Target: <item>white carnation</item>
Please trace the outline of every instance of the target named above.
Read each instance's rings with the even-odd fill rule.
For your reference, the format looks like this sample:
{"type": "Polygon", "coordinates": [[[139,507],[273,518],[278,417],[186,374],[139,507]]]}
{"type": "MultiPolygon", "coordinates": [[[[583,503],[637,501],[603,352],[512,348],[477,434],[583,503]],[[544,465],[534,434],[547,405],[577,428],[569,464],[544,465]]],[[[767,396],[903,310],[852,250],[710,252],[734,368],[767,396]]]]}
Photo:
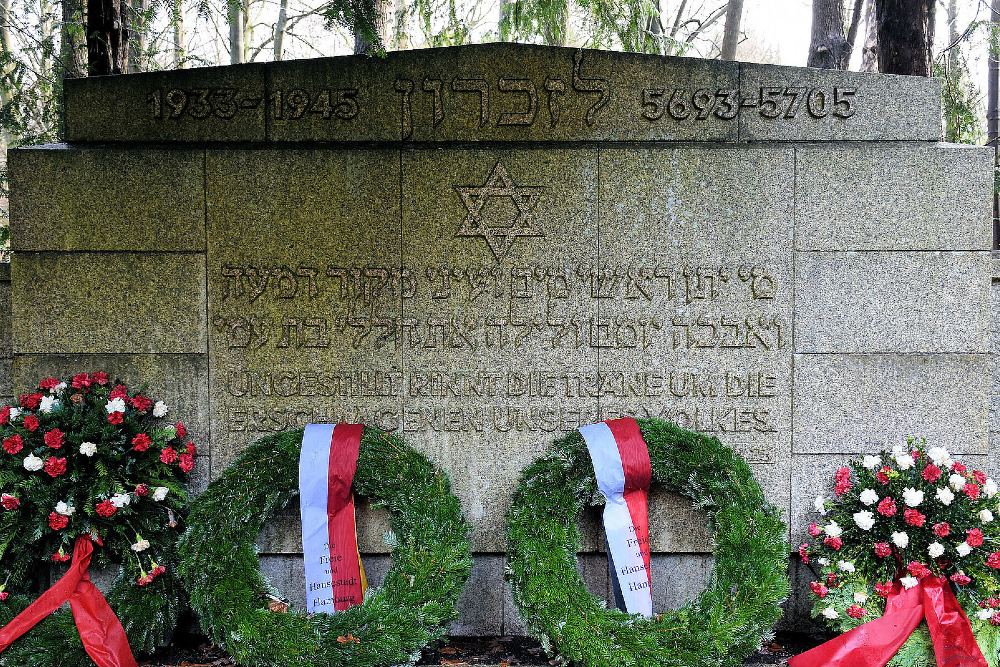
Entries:
{"type": "Polygon", "coordinates": [[[66,502],[61,501],[57,503],[55,508],[55,512],[62,515],[67,516],[72,516],[75,512],[75,507],[66,502]]]}
{"type": "Polygon", "coordinates": [[[917,507],[924,501],[924,492],[910,487],[903,490],[903,498],[905,503],[910,507],[917,507]]]}
{"type": "Polygon", "coordinates": [[[962,541],[956,548],[957,553],[962,557],[967,556],[972,550],[971,546],[966,542],[962,541]]]}
{"type": "Polygon", "coordinates": [[[908,546],[909,540],[907,533],[900,531],[891,533],[891,539],[894,545],[901,549],[905,549],[908,546]]]}
{"type": "Polygon", "coordinates": [[[40,401],[39,408],[39,412],[47,414],[50,413],[60,405],[60,401],[56,398],[52,396],[43,396],[40,401]]]}
{"type": "Polygon", "coordinates": [[[22,410],[19,408],[13,407],[15,408],[11,408],[9,416],[10,420],[12,421],[17,418],[22,414],[22,410]]]}
{"type": "Polygon", "coordinates": [[[937,558],[943,555],[945,551],[944,546],[938,542],[934,542],[928,546],[928,553],[931,558],[937,558]]]}
{"type": "Polygon", "coordinates": [[[160,486],[155,488],[152,495],[154,501],[159,502],[164,500],[167,496],[169,489],[165,487],[160,486]]]}
{"type": "Polygon", "coordinates": [[[152,411],[152,416],[156,418],[162,418],[168,414],[168,406],[162,401],[157,401],[154,405],[152,411]]]}
{"type": "Polygon", "coordinates": [[[825,567],[829,565],[830,563],[829,559],[824,557],[822,557],[817,559],[817,562],[820,566],[825,567]]]}
{"type": "Polygon", "coordinates": [[[976,613],[977,618],[981,620],[987,621],[991,619],[995,613],[995,609],[986,608],[982,608],[984,609],[979,609],[976,613]]]}
{"type": "Polygon", "coordinates": [[[951,490],[946,487],[938,487],[936,494],[936,499],[943,505],[947,506],[951,504],[955,497],[951,490]]]}
{"type": "Polygon", "coordinates": [[[142,539],[131,545],[132,550],[138,553],[147,550],[150,546],[149,540],[142,539]]]}
{"type": "Polygon", "coordinates": [[[853,599],[855,603],[862,605],[866,603],[869,597],[867,593],[860,591],[858,591],[853,594],[853,599]]]}
{"type": "Polygon", "coordinates": [[[114,494],[110,499],[111,503],[117,508],[121,508],[130,504],[131,500],[130,496],[127,494],[114,494]]]}
{"type": "Polygon", "coordinates": [[[877,456],[869,455],[865,455],[862,460],[862,466],[869,470],[873,470],[881,464],[881,458],[877,456]]]}
{"type": "Polygon", "coordinates": [[[998,493],[998,485],[992,478],[988,478],[984,484],[982,488],[983,493],[988,497],[991,498],[998,493]]]}
{"type": "Polygon", "coordinates": [[[835,608],[830,605],[823,610],[822,615],[826,618],[832,620],[838,618],[839,614],[835,608]]]}
{"type": "Polygon", "coordinates": [[[854,514],[853,517],[855,524],[864,531],[869,531],[875,525],[875,518],[873,513],[869,511],[862,511],[854,514]]]}
{"type": "Polygon", "coordinates": [[[92,442],[85,442],[80,445],[80,453],[88,457],[92,457],[97,451],[97,445],[92,442]]]}
{"type": "Polygon", "coordinates": [[[876,491],[872,489],[865,489],[860,493],[859,499],[861,503],[867,506],[871,506],[879,501],[879,497],[876,491]]]}
{"type": "Polygon", "coordinates": [[[23,465],[26,470],[31,471],[36,471],[41,470],[44,464],[42,459],[30,453],[24,460],[23,465]]]}
{"type": "Polygon", "coordinates": [[[826,515],[828,511],[825,506],[825,499],[822,495],[818,495],[814,501],[814,506],[815,510],[822,515],[826,515]]]}
{"type": "Polygon", "coordinates": [[[988,509],[984,509],[979,512],[979,518],[981,522],[985,524],[993,521],[994,517],[993,513],[988,509]]]}
{"type": "Polygon", "coordinates": [[[119,397],[107,402],[106,409],[107,413],[109,414],[117,412],[125,412],[126,407],[125,403],[123,399],[119,397]]]}
{"type": "Polygon", "coordinates": [[[58,395],[62,394],[67,387],[67,384],[64,382],[60,382],[50,389],[50,394],[58,395]]]}
{"type": "Polygon", "coordinates": [[[842,571],[850,573],[854,573],[856,569],[853,562],[845,561],[842,560],[838,562],[837,567],[842,571]]]}
{"type": "Polygon", "coordinates": [[[966,484],[966,478],[960,474],[955,473],[949,476],[949,483],[952,488],[956,491],[961,491],[966,484]]]}
{"type": "Polygon", "coordinates": [[[908,453],[904,453],[895,456],[895,461],[900,470],[907,470],[913,467],[914,464],[913,459],[908,453]]]}
{"type": "Polygon", "coordinates": [[[936,466],[941,467],[950,463],[950,454],[946,448],[937,446],[939,447],[931,447],[926,453],[936,466]]]}
{"type": "Polygon", "coordinates": [[[834,521],[832,521],[824,527],[823,530],[826,535],[833,538],[840,537],[842,533],[842,528],[834,521]]]}
{"type": "Polygon", "coordinates": [[[919,583],[918,579],[912,576],[905,576],[900,579],[900,582],[905,589],[909,589],[914,587],[919,583]]]}

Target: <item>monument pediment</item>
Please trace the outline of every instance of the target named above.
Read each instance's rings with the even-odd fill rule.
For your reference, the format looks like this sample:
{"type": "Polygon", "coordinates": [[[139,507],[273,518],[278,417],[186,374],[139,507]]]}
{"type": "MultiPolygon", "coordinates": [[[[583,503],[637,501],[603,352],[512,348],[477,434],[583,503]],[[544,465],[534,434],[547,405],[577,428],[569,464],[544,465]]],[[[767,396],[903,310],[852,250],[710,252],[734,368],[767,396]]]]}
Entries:
{"type": "Polygon", "coordinates": [[[350,56],[69,80],[66,84],[66,136],[68,141],[243,142],[664,142],[681,141],[746,142],[770,140],[935,140],[940,138],[940,83],[933,79],[773,66],[603,51],[499,43],[390,53],[387,57],[350,56]]]}

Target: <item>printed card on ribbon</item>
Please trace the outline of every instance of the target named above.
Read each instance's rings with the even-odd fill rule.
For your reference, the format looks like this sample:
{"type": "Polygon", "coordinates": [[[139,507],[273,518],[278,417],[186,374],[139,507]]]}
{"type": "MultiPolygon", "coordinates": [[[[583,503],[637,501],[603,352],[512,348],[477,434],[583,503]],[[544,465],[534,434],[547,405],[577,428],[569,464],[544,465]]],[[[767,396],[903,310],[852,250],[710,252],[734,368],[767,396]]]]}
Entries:
{"type": "Polygon", "coordinates": [[[606,499],[603,519],[616,591],[627,612],[652,617],[652,608],[648,511],[648,491],[651,480],[651,466],[647,447],[636,421],[630,417],[583,426],[579,429],[584,438],[591,456],[599,489],[606,499]]]}
{"type": "Polygon", "coordinates": [[[367,585],[357,543],[354,497],[351,488],[356,469],[363,426],[355,424],[310,424],[305,427],[299,463],[299,486],[307,608],[308,613],[334,613],[362,603],[367,585]]]}

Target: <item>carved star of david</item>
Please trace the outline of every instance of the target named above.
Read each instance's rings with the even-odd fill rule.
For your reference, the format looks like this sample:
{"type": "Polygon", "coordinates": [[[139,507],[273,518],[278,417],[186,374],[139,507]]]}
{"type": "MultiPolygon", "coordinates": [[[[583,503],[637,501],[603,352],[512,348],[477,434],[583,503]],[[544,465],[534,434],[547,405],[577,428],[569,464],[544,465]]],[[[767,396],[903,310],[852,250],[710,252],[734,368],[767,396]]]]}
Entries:
{"type": "Polygon", "coordinates": [[[534,210],[543,187],[518,186],[512,180],[503,164],[498,161],[483,186],[455,186],[454,188],[461,198],[467,210],[467,214],[456,236],[472,237],[479,236],[484,238],[497,261],[506,257],[518,237],[544,237],[544,232],[540,224],[534,217],[534,210]],[[509,198],[516,209],[516,215],[508,221],[490,224],[485,221],[483,214],[491,198],[509,198]]]}

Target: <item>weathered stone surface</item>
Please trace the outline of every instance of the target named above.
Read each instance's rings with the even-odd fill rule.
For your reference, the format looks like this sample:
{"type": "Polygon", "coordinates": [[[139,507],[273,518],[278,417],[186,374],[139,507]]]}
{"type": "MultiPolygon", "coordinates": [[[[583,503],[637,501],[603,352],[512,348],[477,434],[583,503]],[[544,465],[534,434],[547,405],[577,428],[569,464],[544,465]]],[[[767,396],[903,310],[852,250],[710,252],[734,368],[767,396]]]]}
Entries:
{"type": "Polygon", "coordinates": [[[505,557],[501,555],[476,555],[471,575],[458,602],[460,617],[449,626],[449,634],[457,636],[481,635],[496,636],[504,634],[504,592],[506,588],[503,575],[505,563],[505,557]]]}
{"type": "MultiPolygon", "coordinates": [[[[399,153],[394,151],[210,151],[207,158],[208,216],[208,287],[210,306],[210,366],[212,406],[213,474],[220,474],[236,454],[261,435],[314,422],[346,421],[398,429],[402,402],[402,352],[393,339],[400,315],[399,269],[400,265],[399,153]],[[279,246],[261,239],[280,239],[279,246]]],[[[427,439],[412,439],[413,446],[428,449],[435,445],[427,439]]]]}
{"type": "Polygon", "coordinates": [[[208,364],[205,355],[183,354],[18,354],[14,360],[14,387],[17,394],[23,393],[36,386],[40,379],[51,376],[66,377],[76,373],[103,370],[133,387],[146,386],[150,395],[165,402],[169,409],[168,417],[171,421],[180,420],[187,425],[192,438],[199,446],[206,469],[211,449],[209,445],[209,423],[208,364]]]}
{"type": "Polygon", "coordinates": [[[940,84],[932,79],[786,68],[624,53],[497,43],[390,53],[386,58],[344,57],[70,80],[66,85],[66,136],[69,141],[449,141],[640,141],[883,140],[888,139],[933,140],[940,138],[940,84]]]}
{"type": "Polygon", "coordinates": [[[918,146],[898,144],[855,144],[831,146],[810,146],[796,149],[796,249],[831,251],[860,250],[984,250],[990,246],[992,235],[992,174],[993,153],[989,148],[949,144],[918,146]]]}
{"type": "Polygon", "coordinates": [[[188,142],[209,141],[263,141],[265,137],[265,109],[267,105],[263,65],[249,64],[233,67],[198,68],[126,75],[69,79],[65,81],[65,139],[71,142],[119,142],[142,141],[188,142]]]}
{"type": "MultiPolygon", "coordinates": [[[[603,600],[608,600],[610,595],[607,560],[606,554],[600,553],[580,553],[577,558],[577,568],[589,592],[603,600]]],[[[504,581],[504,622],[503,635],[527,635],[527,629],[514,600],[509,584],[504,581]]]]}
{"type": "Polygon", "coordinates": [[[59,145],[35,149],[22,149],[9,152],[9,171],[13,195],[10,202],[12,245],[15,251],[80,250],[205,250],[204,209],[204,155],[202,151],[140,149],[78,148],[59,145]]]}
{"type": "Polygon", "coordinates": [[[19,252],[12,271],[14,353],[205,353],[207,335],[204,255],[181,253],[150,254],[37,253],[19,252]]]}
{"type": "Polygon", "coordinates": [[[920,352],[956,352],[979,353],[988,351],[990,265],[989,252],[838,252],[836,253],[796,253],[795,320],[795,352],[817,353],[920,352]]]}
{"type": "Polygon", "coordinates": [[[925,436],[929,441],[961,453],[986,453],[988,444],[989,358],[985,355],[934,355],[877,354],[873,355],[796,355],[795,384],[794,451],[806,453],[871,453],[902,442],[907,435],[925,436]]]}
{"type": "MultiPolygon", "coordinates": [[[[299,511],[299,502],[296,497],[289,505],[277,513],[266,523],[257,543],[261,552],[271,554],[302,554],[302,544],[301,519],[299,511]]],[[[356,497],[356,522],[359,550],[364,553],[383,554],[390,552],[388,536],[391,532],[390,518],[388,512],[382,508],[373,508],[366,498],[356,497]]]]}
{"type": "Polygon", "coordinates": [[[834,141],[939,140],[941,136],[941,84],[936,78],[893,76],[856,72],[831,72],[827,70],[742,63],[740,67],[741,94],[751,109],[740,112],[740,141],[834,141]]]}

